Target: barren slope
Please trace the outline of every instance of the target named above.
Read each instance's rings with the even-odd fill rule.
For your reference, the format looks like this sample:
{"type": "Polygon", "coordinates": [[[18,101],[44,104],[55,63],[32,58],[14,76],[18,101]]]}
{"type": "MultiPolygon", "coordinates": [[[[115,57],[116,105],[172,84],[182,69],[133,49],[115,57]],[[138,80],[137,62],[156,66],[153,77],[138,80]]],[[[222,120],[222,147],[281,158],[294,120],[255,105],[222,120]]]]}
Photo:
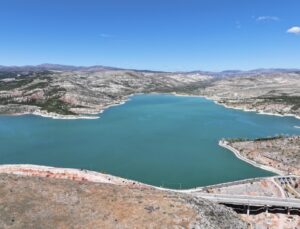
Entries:
{"type": "Polygon", "coordinates": [[[214,82],[203,90],[198,92],[212,98],[221,103],[231,107],[277,114],[293,114],[300,117],[300,73],[274,73],[272,74],[260,74],[252,76],[242,76],[222,79],[214,82]]]}
{"type": "Polygon", "coordinates": [[[238,215],[228,208],[186,195],[162,191],[137,188],[133,188],[111,184],[97,183],[48,178],[21,176],[9,174],[0,174],[0,228],[175,228],[203,228],[207,229],[212,228],[247,228],[247,224],[240,219],[238,215]]]}

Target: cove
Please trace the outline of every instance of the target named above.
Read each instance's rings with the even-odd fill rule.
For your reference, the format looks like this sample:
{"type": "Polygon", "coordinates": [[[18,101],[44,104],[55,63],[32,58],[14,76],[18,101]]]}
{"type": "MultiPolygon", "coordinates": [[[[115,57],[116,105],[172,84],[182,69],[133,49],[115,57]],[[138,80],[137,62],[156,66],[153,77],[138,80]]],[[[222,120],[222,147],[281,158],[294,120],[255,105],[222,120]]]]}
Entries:
{"type": "Polygon", "coordinates": [[[186,97],[157,94],[132,96],[125,104],[109,108],[102,113],[100,119],[92,120],[55,120],[31,115],[15,116],[0,116],[0,164],[34,164],[61,167],[89,169],[139,181],[149,184],[173,188],[190,188],[248,178],[275,175],[270,172],[252,166],[236,158],[234,154],[218,145],[218,141],[223,138],[234,138],[238,137],[253,138],[271,136],[278,134],[300,134],[300,129],[294,127],[300,125],[300,121],[292,117],[281,117],[264,115],[225,108],[209,100],[198,97],[186,97]]]}

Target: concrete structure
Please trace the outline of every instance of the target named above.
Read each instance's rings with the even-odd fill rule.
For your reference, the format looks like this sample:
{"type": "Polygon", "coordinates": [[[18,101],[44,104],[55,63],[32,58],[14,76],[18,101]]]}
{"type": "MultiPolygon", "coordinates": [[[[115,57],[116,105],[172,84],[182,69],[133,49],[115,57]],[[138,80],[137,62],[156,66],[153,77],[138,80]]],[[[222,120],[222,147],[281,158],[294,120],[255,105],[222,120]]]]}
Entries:
{"type": "Polygon", "coordinates": [[[255,211],[262,210],[262,209],[269,213],[270,210],[281,211],[285,211],[288,215],[292,211],[296,213],[296,214],[300,214],[300,199],[292,198],[282,198],[272,197],[258,196],[240,195],[236,195],[214,194],[196,192],[192,194],[198,197],[204,198],[217,203],[224,204],[228,206],[238,206],[246,209],[248,216],[251,212],[251,207],[255,208],[255,211]]]}

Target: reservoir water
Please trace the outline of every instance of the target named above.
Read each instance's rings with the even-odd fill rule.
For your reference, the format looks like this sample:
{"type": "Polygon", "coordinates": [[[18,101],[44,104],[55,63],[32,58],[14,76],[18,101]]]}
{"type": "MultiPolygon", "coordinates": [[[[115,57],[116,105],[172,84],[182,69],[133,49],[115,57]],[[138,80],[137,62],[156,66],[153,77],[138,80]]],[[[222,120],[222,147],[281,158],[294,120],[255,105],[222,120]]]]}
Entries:
{"type": "Polygon", "coordinates": [[[300,129],[294,126],[300,126],[300,121],[292,117],[281,117],[257,114],[252,112],[246,112],[225,108],[203,98],[195,97],[178,97],[170,95],[133,95],[130,100],[123,105],[112,107],[104,111],[100,119],[92,120],[55,120],[31,115],[17,116],[0,116],[0,164],[7,164],[34,164],[73,168],[81,168],[103,172],[155,185],[176,188],[188,188],[248,178],[274,175],[269,172],[252,166],[236,158],[233,153],[218,146],[218,141],[222,138],[229,138],[242,137],[251,138],[271,136],[278,134],[300,134],[300,129]]]}

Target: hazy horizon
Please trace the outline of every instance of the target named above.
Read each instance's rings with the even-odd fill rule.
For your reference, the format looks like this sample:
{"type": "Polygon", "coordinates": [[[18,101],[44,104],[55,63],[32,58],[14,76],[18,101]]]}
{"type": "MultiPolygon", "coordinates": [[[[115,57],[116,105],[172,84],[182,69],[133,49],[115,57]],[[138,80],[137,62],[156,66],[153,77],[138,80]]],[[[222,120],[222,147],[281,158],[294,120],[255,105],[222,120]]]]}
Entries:
{"type": "Polygon", "coordinates": [[[196,71],[203,72],[210,72],[215,73],[231,71],[240,71],[244,72],[260,70],[287,70],[293,70],[300,71],[300,68],[293,67],[291,68],[274,67],[270,68],[264,68],[244,69],[225,69],[217,71],[210,70],[204,69],[198,69],[186,70],[168,71],[156,69],[149,69],[129,68],[124,68],[117,66],[110,66],[98,64],[99,65],[73,65],[69,64],[51,63],[28,64],[26,65],[2,65],[0,62],[0,67],[6,67],[11,68],[16,67],[20,68],[25,67],[32,67],[45,66],[47,65],[52,66],[50,65],[57,66],[73,67],[82,68],[87,68],[98,67],[111,68],[129,70],[143,71],[147,71],[176,72],[198,72],[196,71]]]}

